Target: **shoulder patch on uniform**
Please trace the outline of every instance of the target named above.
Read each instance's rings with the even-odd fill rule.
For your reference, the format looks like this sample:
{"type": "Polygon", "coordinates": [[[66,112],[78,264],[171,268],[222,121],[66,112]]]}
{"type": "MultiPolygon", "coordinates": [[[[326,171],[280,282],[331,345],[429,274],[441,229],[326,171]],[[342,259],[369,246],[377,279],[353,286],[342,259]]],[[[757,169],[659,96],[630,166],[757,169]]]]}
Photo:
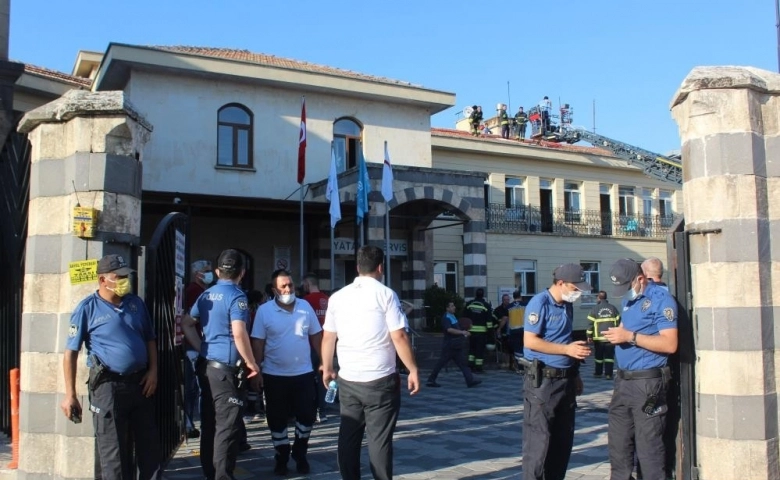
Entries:
{"type": "Polygon", "coordinates": [[[246,301],[244,300],[239,300],[238,302],[238,306],[239,310],[244,311],[248,309],[248,305],[246,301]]]}
{"type": "Polygon", "coordinates": [[[673,308],[669,307],[666,307],[663,312],[665,317],[669,322],[674,321],[674,312],[673,308]]]}
{"type": "Polygon", "coordinates": [[[538,314],[534,312],[535,313],[530,313],[528,316],[528,320],[531,325],[534,325],[538,323],[539,319],[539,318],[538,314]]]}
{"type": "Polygon", "coordinates": [[[643,312],[647,311],[650,307],[652,302],[651,301],[649,298],[647,300],[646,298],[642,304],[641,309],[642,313],[643,312]]]}
{"type": "Polygon", "coordinates": [[[68,336],[71,338],[75,337],[77,335],[78,331],[78,326],[74,324],[71,324],[69,329],[68,336]]]}

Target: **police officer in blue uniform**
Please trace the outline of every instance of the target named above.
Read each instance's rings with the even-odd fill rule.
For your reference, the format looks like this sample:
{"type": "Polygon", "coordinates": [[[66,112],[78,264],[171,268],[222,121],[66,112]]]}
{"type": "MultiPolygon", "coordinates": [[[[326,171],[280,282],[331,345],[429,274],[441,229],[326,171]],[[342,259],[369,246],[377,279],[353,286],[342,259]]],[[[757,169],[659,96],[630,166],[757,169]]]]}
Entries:
{"type": "Polygon", "coordinates": [[[613,395],[609,411],[609,452],[612,480],[629,480],[633,471],[635,452],[641,466],[643,478],[647,480],[666,480],[664,434],[668,409],[666,396],[670,375],[667,361],[668,355],[676,352],[678,344],[677,321],[677,302],[667,290],[648,280],[638,263],[630,259],[620,259],[612,266],[610,274],[615,296],[624,296],[622,304],[621,325],[608,329],[604,335],[616,348],[616,357],[618,368],[613,395]]]}
{"type": "Polygon", "coordinates": [[[583,385],[579,373],[579,362],[591,353],[584,341],[572,341],[573,315],[572,303],[578,299],[583,291],[590,292],[592,287],[585,281],[583,269],[577,264],[565,264],[556,268],[553,274],[554,282],[548,289],[534,296],[526,306],[524,324],[524,364],[526,372],[524,382],[523,465],[523,479],[528,480],[564,480],[573,444],[575,418],[576,396],[582,393],[583,385]]]}
{"type": "Polygon", "coordinates": [[[72,314],[64,358],[65,397],[60,406],[67,417],[76,422],[80,422],[82,409],[76,394],[75,381],[77,360],[82,344],[87,344],[87,365],[90,369],[88,386],[89,398],[96,438],[97,455],[103,480],[135,478],[134,449],[140,479],[161,478],[159,436],[155,421],[155,406],[152,398],[157,387],[157,347],[153,325],[143,300],[133,294],[129,276],[132,272],[122,255],[106,255],[97,264],[99,287],[97,291],[80,302],[72,314]]]}
{"type": "Polygon", "coordinates": [[[259,369],[252,354],[247,327],[249,319],[249,306],[247,298],[239,286],[245,272],[243,257],[240,252],[229,248],[221,253],[217,262],[217,283],[202,293],[183,322],[183,329],[188,342],[199,352],[198,373],[201,389],[201,466],[207,480],[223,480],[232,479],[241,438],[242,417],[241,413],[246,397],[247,380],[256,375],[259,369]],[[203,338],[199,338],[194,322],[202,324],[203,338]]]}

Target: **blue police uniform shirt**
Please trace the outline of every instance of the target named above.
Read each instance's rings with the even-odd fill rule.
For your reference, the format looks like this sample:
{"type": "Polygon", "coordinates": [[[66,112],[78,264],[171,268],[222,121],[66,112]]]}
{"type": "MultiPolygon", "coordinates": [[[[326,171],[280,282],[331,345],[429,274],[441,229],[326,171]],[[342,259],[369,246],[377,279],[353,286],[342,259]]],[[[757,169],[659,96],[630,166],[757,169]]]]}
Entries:
{"type": "Polygon", "coordinates": [[[213,360],[234,366],[240,357],[232,333],[232,321],[242,321],[248,324],[249,316],[248,301],[246,296],[240,288],[230,280],[219,280],[216,284],[202,293],[191,309],[190,316],[198,320],[202,327],[203,337],[200,355],[208,360],[213,360]]]}
{"type": "MultiPolygon", "coordinates": [[[[624,299],[622,305],[621,322],[626,330],[645,335],[658,335],[661,330],[673,328],[677,330],[677,303],[670,293],[663,287],[650,281],[643,293],[633,300],[624,299]]],[[[666,366],[667,360],[667,355],[653,352],[640,347],[624,343],[617,346],[615,354],[618,368],[625,370],[641,370],[666,366]]]]}
{"type": "MultiPolygon", "coordinates": [[[[524,331],[535,334],[545,341],[565,345],[571,343],[571,337],[573,326],[573,308],[570,302],[556,303],[549,290],[545,291],[535,295],[529,302],[525,309],[524,331]]],[[[566,355],[548,354],[532,350],[524,346],[524,357],[530,361],[537,359],[547,366],[555,368],[570,368],[575,360],[566,355]]]]}
{"type": "Polygon", "coordinates": [[[87,346],[87,366],[93,366],[89,356],[94,354],[110,371],[121,374],[129,374],[145,369],[148,363],[147,343],[156,338],[150,317],[143,301],[135,294],[128,294],[123,297],[119,306],[105,300],[96,292],[80,302],[72,314],[66,346],[68,350],[79,351],[83,342],[87,346]]]}

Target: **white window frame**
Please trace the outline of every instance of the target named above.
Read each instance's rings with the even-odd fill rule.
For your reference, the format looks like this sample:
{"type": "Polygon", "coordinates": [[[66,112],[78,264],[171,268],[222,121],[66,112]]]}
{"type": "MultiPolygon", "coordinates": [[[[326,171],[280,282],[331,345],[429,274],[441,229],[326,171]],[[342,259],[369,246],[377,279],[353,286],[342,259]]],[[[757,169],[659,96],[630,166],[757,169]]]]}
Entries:
{"type": "Polygon", "coordinates": [[[505,198],[506,208],[519,209],[525,205],[525,191],[526,179],[519,177],[506,177],[505,182],[505,198]]]}
{"type": "Polygon", "coordinates": [[[582,198],[581,187],[581,183],[572,181],[564,181],[564,205],[566,221],[568,223],[581,223],[581,213],[582,209],[581,202],[582,198]]]}
{"type": "Polygon", "coordinates": [[[535,294],[538,288],[538,282],[537,263],[535,260],[521,259],[513,259],[514,281],[515,286],[520,292],[524,296],[535,294]],[[529,283],[531,283],[528,279],[528,274],[533,274],[533,288],[529,289],[529,283]],[[522,278],[522,281],[518,282],[518,276],[522,278]]]}
{"type": "Polygon", "coordinates": [[[585,279],[592,287],[592,292],[583,292],[581,298],[582,305],[593,305],[597,303],[597,298],[601,283],[600,280],[601,262],[588,260],[581,260],[580,265],[583,269],[585,279]],[[591,269],[595,264],[595,270],[591,269]]]}
{"type": "Polygon", "coordinates": [[[629,186],[619,186],[619,214],[622,216],[632,216],[636,215],[635,194],[635,187],[629,186]]]}
{"type": "Polygon", "coordinates": [[[458,280],[459,266],[457,261],[442,260],[434,262],[434,280],[440,288],[444,289],[453,293],[458,293],[458,280]],[[448,277],[454,277],[454,290],[447,289],[447,281],[448,277]],[[438,282],[441,277],[442,283],[438,282]],[[453,269],[448,269],[451,265],[453,269]],[[443,266],[443,272],[440,267],[443,266]]]}

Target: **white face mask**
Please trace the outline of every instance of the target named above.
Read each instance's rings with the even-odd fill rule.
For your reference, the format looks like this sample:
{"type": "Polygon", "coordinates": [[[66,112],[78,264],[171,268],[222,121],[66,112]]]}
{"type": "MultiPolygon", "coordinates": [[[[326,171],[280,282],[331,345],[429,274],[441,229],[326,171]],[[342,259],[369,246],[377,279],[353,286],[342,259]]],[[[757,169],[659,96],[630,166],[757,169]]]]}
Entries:
{"type": "Polygon", "coordinates": [[[575,290],[570,292],[566,292],[562,294],[562,298],[565,302],[572,303],[573,303],[579,299],[582,293],[582,292],[578,290],[575,290]]]}
{"type": "Polygon", "coordinates": [[[293,303],[295,301],[296,297],[294,293],[290,293],[292,294],[278,294],[276,297],[279,302],[285,305],[289,305],[293,303]]]}

